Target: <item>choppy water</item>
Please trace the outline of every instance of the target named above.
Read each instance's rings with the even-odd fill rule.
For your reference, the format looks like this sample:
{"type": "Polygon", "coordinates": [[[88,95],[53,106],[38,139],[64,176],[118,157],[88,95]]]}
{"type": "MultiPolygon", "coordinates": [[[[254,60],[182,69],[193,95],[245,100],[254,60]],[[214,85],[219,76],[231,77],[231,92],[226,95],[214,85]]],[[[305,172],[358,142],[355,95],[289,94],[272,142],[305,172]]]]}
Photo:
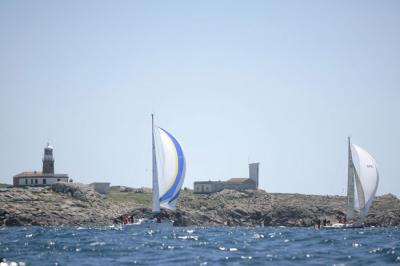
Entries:
{"type": "Polygon", "coordinates": [[[232,265],[373,265],[400,264],[400,228],[380,228],[333,230],[317,230],[309,228],[241,228],[214,227],[208,228],[177,228],[162,230],[155,230],[131,227],[121,228],[65,228],[17,227],[15,228],[0,228],[0,256],[9,261],[24,262],[28,265],[209,265],[227,264],[232,265]]]}

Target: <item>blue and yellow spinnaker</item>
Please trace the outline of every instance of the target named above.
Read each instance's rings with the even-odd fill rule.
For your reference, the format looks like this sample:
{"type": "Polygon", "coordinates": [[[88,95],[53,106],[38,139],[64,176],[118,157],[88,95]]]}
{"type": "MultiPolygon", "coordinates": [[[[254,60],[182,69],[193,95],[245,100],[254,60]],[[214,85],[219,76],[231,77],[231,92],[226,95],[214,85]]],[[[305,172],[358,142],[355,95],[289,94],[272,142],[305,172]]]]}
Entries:
{"type": "Polygon", "coordinates": [[[180,190],[183,184],[186,166],[185,159],[182,148],[178,141],[169,132],[157,126],[155,129],[158,136],[158,144],[156,148],[157,152],[158,178],[160,206],[168,209],[175,210],[176,206],[176,202],[179,196],[180,190]]]}

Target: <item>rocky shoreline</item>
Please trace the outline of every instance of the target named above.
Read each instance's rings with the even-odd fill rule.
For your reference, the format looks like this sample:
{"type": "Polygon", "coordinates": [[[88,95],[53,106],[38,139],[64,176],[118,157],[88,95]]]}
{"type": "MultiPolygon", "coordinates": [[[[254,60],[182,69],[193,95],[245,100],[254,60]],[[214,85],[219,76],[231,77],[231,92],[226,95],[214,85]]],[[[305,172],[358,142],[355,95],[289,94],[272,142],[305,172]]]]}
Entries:
{"type": "MultiPolygon", "coordinates": [[[[174,220],[176,226],[313,226],[318,219],[325,219],[335,222],[345,215],[345,206],[346,198],[341,196],[326,196],[280,193],[268,193],[262,190],[237,191],[227,190],[208,195],[194,194],[188,189],[182,191],[176,212],[162,210],[161,216],[174,220]]],[[[122,192],[116,188],[107,196],[100,195],[90,187],[79,184],[65,183],[58,183],[51,187],[37,188],[0,188],[0,226],[25,226],[29,225],[44,226],[105,226],[122,222],[123,216],[129,216],[135,218],[152,217],[150,206],[151,200],[151,194],[147,192],[122,192]]],[[[400,226],[400,200],[391,194],[376,197],[365,222],[370,226],[400,226]]]]}
{"type": "MultiPolygon", "coordinates": [[[[208,195],[198,195],[194,194],[190,191],[183,191],[181,198],[178,204],[178,210],[174,212],[162,210],[162,217],[174,220],[176,226],[296,226],[305,227],[314,226],[318,219],[324,219],[329,220],[333,223],[338,222],[341,218],[345,217],[345,209],[346,197],[340,196],[326,196],[279,193],[267,193],[261,190],[255,191],[245,191],[241,192],[229,190],[225,190],[220,192],[208,195]]],[[[365,221],[366,226],[400,226],[400,200],[393,195],[388,194],[376,198],[365,221]]],[[[127,214],[135,218],[148,217],[152,217],[151,208],[137,208],[127,214]]],[[[118,218],[115,222],[120,222],[122,218],[118,218]]]]}
{"type": "Polygon", "coordinates": [[[101,195],[96,192],[90,187],[78,184],[66,183],[58,183],[51,187],[23,188],[0,188],[0,226],[27,226],[31,225],[36,226],[98,226],[111,224],[114,218],[129,210],[128,206],[112,204],[101,195]]]}

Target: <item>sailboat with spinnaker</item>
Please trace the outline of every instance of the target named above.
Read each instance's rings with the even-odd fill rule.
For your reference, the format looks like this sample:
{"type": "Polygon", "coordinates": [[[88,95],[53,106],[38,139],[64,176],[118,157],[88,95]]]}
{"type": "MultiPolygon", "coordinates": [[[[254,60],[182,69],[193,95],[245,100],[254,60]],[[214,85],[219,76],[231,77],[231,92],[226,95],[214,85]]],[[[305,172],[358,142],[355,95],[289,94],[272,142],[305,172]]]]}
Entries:
{"type": "Polygon", "coordinates": [[[162,220],[160,213],[160,208],[170,209],[174,211],[176,209],[176,205],[185,176],[186,168],[186,162],[182,147],[175,137],[171,133],[160,127],[154,125],[154,116],[152,113],[152,210],[154,218],[152,219],[148,219],[142,218],[136,221],[135,224],[149,225],[172,226],[174,221],[168,220],[162,220]]]}

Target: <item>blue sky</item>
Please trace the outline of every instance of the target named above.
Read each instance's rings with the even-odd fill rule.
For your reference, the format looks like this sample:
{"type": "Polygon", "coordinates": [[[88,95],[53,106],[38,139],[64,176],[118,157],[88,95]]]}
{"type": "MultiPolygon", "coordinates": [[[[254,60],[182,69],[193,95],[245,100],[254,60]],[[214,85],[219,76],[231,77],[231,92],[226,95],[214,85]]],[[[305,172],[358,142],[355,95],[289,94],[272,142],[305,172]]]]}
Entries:
{"type": "Polygon", "coordinates": [[[83,1],[1,1],[0,6],[0,182],[11,183],[13,175],[25,170],[40,170],[43,148],[48,140],[55,148],[56,172],[67,173],[78,182],[109,181],[114,185],[151,186],[151,113],[155,112],[157,124],[170,131],[181,143],[187,158],[187,174],[184,186],[192,187],[195,180],[221,180],[248,175],[248,162],[260,161],[260,187],[268,191],[320,194],[344,194],[347,180],[347,136],[374,156],[378,163],[381,177],[378,194],[392,193],[400,197],[400,165],[399,161],[400,137],[400,2],[394,1],[83,1]]]}

